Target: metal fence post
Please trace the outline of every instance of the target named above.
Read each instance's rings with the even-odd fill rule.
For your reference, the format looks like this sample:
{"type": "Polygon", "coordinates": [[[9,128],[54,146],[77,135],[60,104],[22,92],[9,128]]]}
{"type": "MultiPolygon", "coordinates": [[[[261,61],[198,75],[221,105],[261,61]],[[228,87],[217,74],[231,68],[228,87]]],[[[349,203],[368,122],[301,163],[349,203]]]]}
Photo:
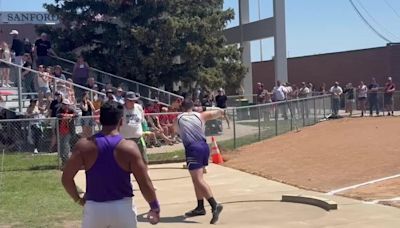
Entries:
{"type": "Polygon", "coordinates": [[[302,102],[302,113],[303,127],[305,126],[305,101],[307,101],[303,99],[302,102]]]}
{"type": "Polygon", "coordinates": [[[258,141],[261,141],[261,108],[259,105],[258,110],[258,141]]]}
{"type": "Polygon", "coordinates": [[[53,121],[55,121],[56,140],[57,149],[58,159],[58,164],[60,170],[61,168],[61,164],[62,166],[61,159],[61,149],[60,140],[59,123],[58,118],[54,118],[53,121]]]}
{"type": "Polygon", "coordinates": [[[323,114],[324,120],[326,118],[326,114],[325,101],[325,97],[322,98],[323,106],[323,114]]]}
{"type": "Polygon", "coordinates": [[[21,74],[22,76],[21,69],[22,68],[17,68],[18,82],[18,98],[19,112],[21,113],[23,112],[22,107],[23,109],[22,93],[22,81],[21,74]]]}
{"type": "Polygon", "coordinates": [[[290,128],[292,132],[293,128],[293,120],[294,116],[293,114],[293,110],[292,106],[293,108],[293,103],[291,101],[287,101],[289,110],[290,112],[290,128]]]}
{"type": "Polygon", "coordinates": [[[136,83],[136,91],[134,92],[139,93],[140,93],[139,89],[139,85],[140,84],[136,83]]]}
{"type": "Polygon", "coordinates": [[[316,107],[316,98],[313,98],[313,102],[314,112],[314,125],[317,121],[317,119],[316,114],[317,116],[316,107]]]}
{"type": "Polygon", "coordinates": [[[236,109],[233,109],[233,116],[232,114],[233,122],[233,146],[235,150],[236,148],[236,126],[235,113],[236,109]]]}
{"type": "Polygon", "coordinates": [[[278,104],[276,105],[275,106],[275,134],[277,137],[278,133],[278,108],[279,104],[278,104]]]}

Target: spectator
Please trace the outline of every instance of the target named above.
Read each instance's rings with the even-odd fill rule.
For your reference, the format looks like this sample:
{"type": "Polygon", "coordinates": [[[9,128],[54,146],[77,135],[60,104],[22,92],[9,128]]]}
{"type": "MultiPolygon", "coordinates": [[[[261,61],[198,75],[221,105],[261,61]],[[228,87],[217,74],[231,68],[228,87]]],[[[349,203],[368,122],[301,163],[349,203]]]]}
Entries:
{"type": "Polygon", "coordinates": [[[171,121],[171,114],[163,114],[169,112],[167,107],[162,107],[161,109],[161,113],[164,113],[162,114],[160,114],[158,118],[159,118],[160,127],[162,128],[165,135],[170,138],[172,142],[175,142],[175,137],[176,135],[173,124],[175,122],[171,121]]]}
{"type": "Polygon", "coordinates": [[[89,77],[87,81],[86,87],[90,89],[98,91],[99,89],[99,88],[95,81],[94,77],[89,77]]]}
{"type": "Polygon", "coordinates": [[[377,83],[375,78],[372,78],[372,80],[368,87],[369,94],[368,95],[368,99],[370,112],[370,116],[373,116],[373,111],[375,108],[376,112],[376,115],[379,116],[379,111],[378,98],[379,84],[377,83]]]}
{"type": "Polygon", "coordinates": [[[49,79],[48,74],[49,73],[45,72],[45,69],[43,65],[39,65],[38,70],[39,71],[37,79],[38,89],[39,104],[41,107],[43,103],[43,99],[46,94],[50,92],[49,83],[49,79]]]}
{"type": "Polygon", "coordinates": [[[71,149],[70,142],[75,131],[74,117],[78,116],[74,109],[71,108],[71,102],[67,99],[63,99],[61,107],[57,112],[57,117],[60,118],[59,123],[60,145],[60,155],[62,163],[63,168],[65,164],[68,159],[69,155],[71,149]]]}
{"type": "Polygon", "coordinates": [[[17,30],[13,30],[10,32],[10,36],[11,34],[13,39],[12,42],[11,51],[14,52],[14,56],[15,62],[17,65],[23,65],[22,56],[23,56],[25,52],[24,47],[24,42],[19,39],[18,36],[19,32],[17,30]]]}
{"type": "MultiPolygon", "coordinates": [[[[24,92],[28,93],[32,93],[35,92],[34,79],[34,74],[32,71],[23,69],[21,71],[22,80],[24,87],[24,92]]],[[[32,69],[32,60],[29,54],[27,53],[26,52],[23,56],[23,67],[27,68],[32,69]]],[[[29,99],[34,96],[28,95],[27,98],[29,99]]]]}
{"type": "Polygon", "coordinates": [[[148,125],[147,121],[143,121],[142,124],[143,132],[143,136],[145,140],[147,149],[148,148],[152,148],[153,146],[157,147],[161,147],[161,145],[158,140],[155,133],[151,131],[151,130],[148,125]]]}
{"type": "Polygon", "coordinates": [[[74,87],[72,79],[68,78],[70,79],[67,79],[66,88],[66,98],[70,101],[71,105],[75,105],[76,103],[76,99],[74,87]]]}
{"type": "Polygon", "coordinates": [[[299,98],[304,98],[309,97],[311,92],[310,88],[308,88],[305,82],[303,82],[301,83],[302,87],[299,90],[299,98]]]}
{"type": "Polygon", "coordinates": [[[89,92],[85,91],[80,105],[80,110],[81,108],[82,114],[81,123],[83,131],[82,133],[82,137],[89,137],[93,134],[92,129],[93,125],[94,127],[94,123],[92,117],[92,116],[95,110],[95,108],[92,102],[90,101],[89,96],[89,92]]]}
{"type": "Polygon", "coordinates": [[[57,56],[51,47],[51,43],[48,39],[48,37],[46,33],[42,33],[39,39],[35,41],[34,53],[36,60],[36,62],[37,66],[41,65],[45,66],[49,66],[50,64],[50,59],[49,54],[51,54],[55,56],[57,56]]]}
{"type": "Polygon", "coordinates": [[[269,93],[268,90],[265,89],[263,84],[259,82],[258,82],[256,86],[257,100],[257,104],[259,104],[270,103],[271,98],[269,93]]]}
{"type": "MultiPolygon", "coordinates": [[[[2,82],[2,87],[11,87],[10,84],[12,83],[9,81],[10,73],[10,65],[7,64],[3,62],[0,62],[0,66],[2,78],[1,84],[2,82]]],[[[1,44],[0,51],[0,59],[1,59],[7,62],[11,62],[11,53],[7,43],[6,42],[2,42],[1,44]]]]}
{"type": "MultiPolygon", "coordinates": [[[[114,95],[114,91],[111,89],[107,89],[106,92],[105,102],[111,101],[115,101],[116,103],[116,99],[114,95]]],[[[136,95],[135,96],[137,99],[136,95]]]]}
{"type": "Polygon", "coordinates": [[[355,102],[355,95],[354,86],[353,88],[352,83],[348,83],[346,86],[344,91],[343,92],[345,95],[345,111],[346,113],[349,112],[349,116],[352,116],[353,108],[353,106],[355,102]]]}
{"type": "MultiPolygon", "coordinates": [[[[61,108],[62,102],[64,99],[64,95],[60,91],[56,91],[54,95],[55,96],[53,101],[50,104],[48,110],[48,117],[54,118],[57,117],[57,113],[60,108],[61,108]]],[[[53,150],[56,144],[56,133],[58,129],[56,129],[56,123],[54,122],[52,122],[52,136],[50,148],[50,151],[55,151],[53,150]]]]}
{"type": "Polygon", "coordinates": [[[124,104],[123,89],[120,87],[117,88],[117,93],[115,97],[116,101],[122,104],[124,104]]]}
{"type": "Polygon", "coordinates": [[[66,78],[62,71],[62,67],[60,65],[56,65],[54,68],[54,77],[62,80],[66,80],[66,78]]]}
{"type": "Polygon", "coordinates": [[[366,112],[366,106],[368,90],[367,86],[365,85],[363,81],[361,81],[359,86],[358,87],[358,100],[360,105],[361,113],[361,117],[363,117],[365,112],[366,112]]]}
{"type": "Polygon", "coordinates": [[[150,110],[149,113],[160,113],[161,111],[161,104],[159,104],[158,98],[155,98],[152,103],[147,109],[150,110]]]}
{"type": "Polygon", "coordinates": [[[326,93],[326,84],[324,83],[323,82],[319,89],[318,93],[320,93],[317,95],[325,95],[326,93]]]}
{"type": "MultiPolygon", "coordinates": [[[[33,142],[34,148],[33,154],[37,154],[38,152],[39,146],[43,136],[43,132],[41,127],[41,123],[38,119],[38,121],[31,121],[30,124],[30,134],[33,142]]],[[[27,109],[27,116],[30,118],[39,119],[43,118],[42,114],[37,105],[37,101],[36,99],[32,99],[31,98],[29,107],[27,109]]]]}
{"type": "MultiPolygon", "coordinates": [[[[74,83],[85,87],[89,77],[89,72],[90,68],[88,64],[84,59],[83,56],[79,56],[76,63],[75,63],[72,74],[72,79],[74,83]]],[[[75,94],[80,98],[83,93],[83,90],[80,88],[76,88],[75,94]]]]}
{"type": "Polygon", "coordinates": [[[33,46],[29,39],[28,38],[24,38],[24,54],[30,54],[28,55],[32,58],[30,59],[33,59],[33,46]]]}
{"type": "MultiPolygon", "coordinates": [[[[388,77],[388,80],[386,84],[385,83],[384,94],[384,104],[385,108],[388,113],[388,116],[392,115],[393,117],[394,112],[393,99],[393,95],[395,91],[396,90],[395,85],[392,80],[392,77],[388,77]]],[[[383,114],[384,116],[384,113],[383,114]]]]}
{"type": "Polygon", "coordinates": [[[142,156],[143,161],[148,165],[148,159],[146,150],[146,146],[143,137],[142,139],[143,133],[142,122],[145,122],[144,112],[142,108],[137,102],[138,98],[134,92],[127,92],[125,99],[124,109],[123,122],[120,128],[120,132],[122,136],[126,139],[134,141],[138,146],[142,156]]]}
{"type": "MultiPolygon", "coordinates": [[[[286,96],[287,92],[285,88],[281,83],[279,80],[276,83],[276,85],[273,89],[273,101],[276,102],[281,102],[286,100],[286,96]]],[[[281,110],[282,116],[285,120],[288,119],[287,114],[286,108],[286,104],[280,103],[282,104],[277,104],[278,108],[281,110]]]]}
{"type": "MultiPolygon", "coordinates": [[[[225,109],[227,108],[227,103],[226,105],[227,100],[227,96],[225,94],[224,90],[221,88],[218,89],[218,94],[215,98],[216,105],[218,108],[225,109]]],[[[224,117],[227,123],[228,127],[229,130],[230,128],[230,123],[229,118],[226,113],[225,111],[224,113],[224,117]]],[[[221,130],[222,132],[222,129],[221,130]]]]}
{"type": "Polygon", "coordinates": [[[335,81],[334,86],[331,87],[330,92],[332,95],[332,107],[333,117],[338,117],[340,105],[340,97],[343,92],[342,88],[340,87],[338,82],[336,82],[335,81]]]}

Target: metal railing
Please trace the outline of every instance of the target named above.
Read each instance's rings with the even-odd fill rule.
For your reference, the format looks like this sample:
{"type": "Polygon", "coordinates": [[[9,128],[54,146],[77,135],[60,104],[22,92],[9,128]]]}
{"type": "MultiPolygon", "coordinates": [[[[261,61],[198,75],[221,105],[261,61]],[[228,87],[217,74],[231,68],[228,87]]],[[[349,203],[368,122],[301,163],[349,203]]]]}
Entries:
{"type": "MultiPolygon", "coordinates": [[[[21,66],[17,64],[6,61],[0,59],[0,62],[6,64],[15,71],[15,78],[17,82],[16,88],[17,92],[16,94],[10,94],[10,96],[17,96],[18,109],[21,114],[23,111],[25,101],[24,96],[33,95],[38,95],[38,92],[25,92],[23,87],[24,80],[22,74],[22,70],[29,71],[33,80],[37,80],[39,76],[40,72],[32,69],[21,66]]],[[[51,75],[47,74],[46,77],[50,78],[52,82],[49,82],[49,88],[52,94],[59,90],[57,84],[60,83],[65,86],[71,85],[75,91],[88,91],[91,95],[91,97],[100,95],[105,96],[105,94],[100,92],[72,82],[55,77],[51,75]]],[[[7,109],[7,102],[11,102],[8,100],[5,101],[7,109]]],[[[35,85],[37,91],[39,89],[37,85],[35,85]]],[[[76,98],[81,99],[81,96],[76,98]]],[[[29,83],[35,83],[33,81],[29,83]]]]}
{"type": "MultiPolygon", "coordinates": [[[[91,74],[95,79],[96,83],[104,87],[108,84],[112,84],[113,88],[120,87],[127,91],[132,91],[136,93],[139,93],[142,98],[152,102],[156,97],[162,104],[169,106],[177,99],[183,99],[183,97],[179,95],[151,86],[135,81],[130,80],[110,73],[108,73],[92,67],[90,67],[91,74]]],[[[64,58],[53,56],[51,56],[53,59],[58,60],[59,65],[62,65],[64,69],[71,70],[67,73],[70,75],[72,74],[73,68],[76,62],[64,58]]]]}

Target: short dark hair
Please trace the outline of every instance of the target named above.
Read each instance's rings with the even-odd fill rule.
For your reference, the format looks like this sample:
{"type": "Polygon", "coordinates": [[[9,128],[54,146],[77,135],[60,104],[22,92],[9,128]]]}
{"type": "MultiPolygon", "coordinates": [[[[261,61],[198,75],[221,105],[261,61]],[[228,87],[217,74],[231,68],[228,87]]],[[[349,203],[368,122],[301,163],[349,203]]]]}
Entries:
{"type": "Polygon", "coordinates": [[[183,111],[187,111],[193,108],[194,106],[194,102],[190,99],[185,99],[182,103],[181,108],[182,106],[183,111]]]}
{"type": "Polygon", "coordinates": [[[120,103],[112,101],[108,101],[101,106],[100,111],[100,123],[105,126],[116,126],[119,122],[123,115],[123,107],[120,103]]]}

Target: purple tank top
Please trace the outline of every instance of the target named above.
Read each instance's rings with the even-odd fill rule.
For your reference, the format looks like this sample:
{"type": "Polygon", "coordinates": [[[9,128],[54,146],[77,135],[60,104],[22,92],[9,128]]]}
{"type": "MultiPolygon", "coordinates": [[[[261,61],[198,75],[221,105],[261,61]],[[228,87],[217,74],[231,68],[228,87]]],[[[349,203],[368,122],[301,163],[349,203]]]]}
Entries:
{"type": "Polygon", "coordinates": [[[133,197],[130,173],[123,170],[117,163],[114,157],[114,151],[118,144],[123,139],[121,135],[109,136],[105,136],[101,133],[95,134],[95,140],[98,150],[98,154],[97,159],[94,164],[86,173],[86,192],[85,199],[97,202],[103,202],[123,199],[124,197],[133,197]]]}

